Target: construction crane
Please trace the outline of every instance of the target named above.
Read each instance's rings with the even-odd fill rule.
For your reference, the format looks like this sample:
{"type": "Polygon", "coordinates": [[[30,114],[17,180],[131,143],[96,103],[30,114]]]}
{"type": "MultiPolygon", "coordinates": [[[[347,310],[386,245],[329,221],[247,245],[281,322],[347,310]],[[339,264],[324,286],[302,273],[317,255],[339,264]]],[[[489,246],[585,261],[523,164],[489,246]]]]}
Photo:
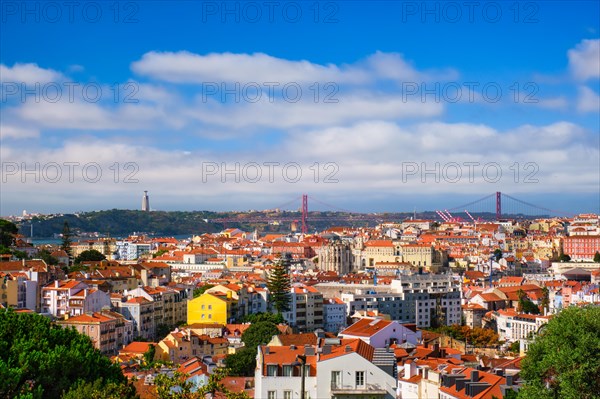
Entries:
{"type": "Polygon", "coordinates": [[[442,213],[443,212],[437,211],[435,212],[441,217],[444,222],[448,222],[450,221],[447,216],[442,213]]]}
{"type": "Polygon", "coordinates": [[[468,215],[471,220],[476,224],[477,222],[473,217],[468,211],[468,210],[463,211],[468,215]]]}
{"type": "Polygon", "coordinates": [[[448,216],[449,217],[449,221],[454,222],[458,221],[457,220],[454,216],[452,216],[448,210],[445,210],[445,212],[448,216]]]}

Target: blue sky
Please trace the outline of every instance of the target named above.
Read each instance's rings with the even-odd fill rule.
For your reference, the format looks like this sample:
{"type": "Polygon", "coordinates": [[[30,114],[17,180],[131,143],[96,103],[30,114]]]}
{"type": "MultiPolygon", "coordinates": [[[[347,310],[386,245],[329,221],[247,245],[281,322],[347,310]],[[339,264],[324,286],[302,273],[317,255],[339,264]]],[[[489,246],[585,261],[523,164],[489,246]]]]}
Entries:
{"type": "Polygon", "coordinates": [[[306,192],[326,202],[355,211],[393,211],[450,208],[499,190],[547,207],[573,212],[600,212],[599,107],[600,47],[599,6],[597,1],[493,2],[424,2],[378,1],[304,2],[82,2],[71,10],[66,2],[3,2],[1,10],[0,60],[2,88],[0,134],[2,166],[1,215],[29,212],[60,212],[116,208],[138,208],[143,190],[149,190],[153,209],[268,209],[306,192]]]}

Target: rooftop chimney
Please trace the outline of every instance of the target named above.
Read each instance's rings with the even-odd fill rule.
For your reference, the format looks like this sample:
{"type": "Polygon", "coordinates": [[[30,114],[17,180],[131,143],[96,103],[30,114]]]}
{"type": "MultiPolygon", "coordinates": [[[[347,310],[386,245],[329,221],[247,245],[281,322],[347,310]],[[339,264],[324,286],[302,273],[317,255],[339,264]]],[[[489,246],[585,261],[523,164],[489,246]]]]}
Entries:
{"type": "Polygon", "coordinates": [[[512,386],[513,384],[513,380],[514,376],[512,375],[507,375],[506,378],[506,385],[508,386],[512,386]]]}
{"type": "Polygon", "coordinates": [[[479,372],[475,370],[471,371],[471,381],[474,382],[478,382],[479,380],[479,372]]]}
{"type": "Polygon", "coordinates": [[[307,356],[314,356],[315,354],[315,348],[311,346],[306,345],[304,349],[304,354],[307,356]]]}

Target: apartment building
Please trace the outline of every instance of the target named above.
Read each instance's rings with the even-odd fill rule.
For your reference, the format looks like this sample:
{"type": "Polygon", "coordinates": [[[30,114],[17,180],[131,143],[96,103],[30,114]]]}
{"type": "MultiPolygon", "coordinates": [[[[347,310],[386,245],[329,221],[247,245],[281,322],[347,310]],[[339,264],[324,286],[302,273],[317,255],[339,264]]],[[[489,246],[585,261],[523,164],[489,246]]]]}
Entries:
{"type": "Polygon", "coordinates": [[[73,327],[79,332],[90,337],[95,347],[100,350],[103,354],[110,355],[116,354],[122,347],[132,342],[134,337],[133,330],[133,323],[120,314],[112,311],[101,311],[66,318],[57,322],[60,325],[64,327],[73,327]]]}
{"type": "Polygon", "coordinates": [[[337,298],[331,298],[325,300],[323,304],[323,313],[324,323],[323,328],[325,331],[338,333],[337,332],[346,327],[347,323],[346,305],[341,299],[337,298]]]}
{"type": "Polygon", "coordinates": [[[125,318],[133,323],[134,336],[150,340],[154,340],[156,336],[156,327],[154,314],[155,310],[154,303],[144,297],[140,296],[129,299],[123,297],[117,300],[113,300],[113,304],[116,308],[118,312],[122,314],[125,318]]]}
{"type": "Polygon", "coordinates": [[[348,315],[351,315],[360,310],[375,311],[390,315],[391,319],[400,321],[402,323],[415,323],[419,327],[434,327],[443,325],[460,324],[461,316],[460,282],[455,281],[450,275],[420,274],[412,274],[410,275],[402,275],[397,279],[391,281],[389,292],[379,292],[371,291],[356,293],[341,293],[341,299],[346,303],[348,315]]]}
{"type": "Polygon", "coordinates": [[[56,317],[61,318],[66,315],[73,316],[81,315],[87,313],[98,312],[105,308],[111,309],[110,295],[100,290],[91,288],[85,283],[74,280],[56,280],[42,288],[42,313],[49,313],[56,317]]]}
{"type": "Polygon", "coordinates": [[[291,287],[290,302],[290,311],[283,313],[284,319],[294,328],[299,332],[311,332],[319,328],[323,328],[324,313],[323,308],[323,295],[313,287],[301,285],[291,287]]]}
{"type": "Polygon", "coordinates": [[[386,350],[378,350],[359,339],[325,339],[322,347],[309,345],[299,347],[294,345],[284,346],[259,346],[255,376],[255,397],[273,399],[295,399],[300,397],[300,388],[304,385],[305,399],[355,397],[392,399],[396,397],[395,359],[393,353],[386,350]]]}

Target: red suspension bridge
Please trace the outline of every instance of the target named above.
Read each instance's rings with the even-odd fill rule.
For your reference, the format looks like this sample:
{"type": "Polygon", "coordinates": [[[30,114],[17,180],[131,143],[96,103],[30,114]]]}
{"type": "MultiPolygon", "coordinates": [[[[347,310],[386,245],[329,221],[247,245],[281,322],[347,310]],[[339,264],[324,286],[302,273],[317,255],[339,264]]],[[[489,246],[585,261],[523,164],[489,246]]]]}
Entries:
{"type": "MultiPolygon", "coordinates": [[[[358,222],[391,222],[405,220],[412,212],[382,213],[363,213],[341,208],[319,200],[311,196],[310,200],[330,210],[330,212],[309,212],[308,207],[309,196],[305,194],[295,198],[268,211],[256,212],[236,217],[211,219],[210,221],[216,223],[300,223],[302,233],[308,233],[308,222],[343,222],[352,224],[358,222]]],[[[572,213],[551,209],[528,202],[500,192],[496,192],[465,204],[438,211],[419,212],[419,217],[448,222],[474,221],[479,220],[500,220],[504,218],[525,218],[549,216],[572,217],[572,213]]]]}

